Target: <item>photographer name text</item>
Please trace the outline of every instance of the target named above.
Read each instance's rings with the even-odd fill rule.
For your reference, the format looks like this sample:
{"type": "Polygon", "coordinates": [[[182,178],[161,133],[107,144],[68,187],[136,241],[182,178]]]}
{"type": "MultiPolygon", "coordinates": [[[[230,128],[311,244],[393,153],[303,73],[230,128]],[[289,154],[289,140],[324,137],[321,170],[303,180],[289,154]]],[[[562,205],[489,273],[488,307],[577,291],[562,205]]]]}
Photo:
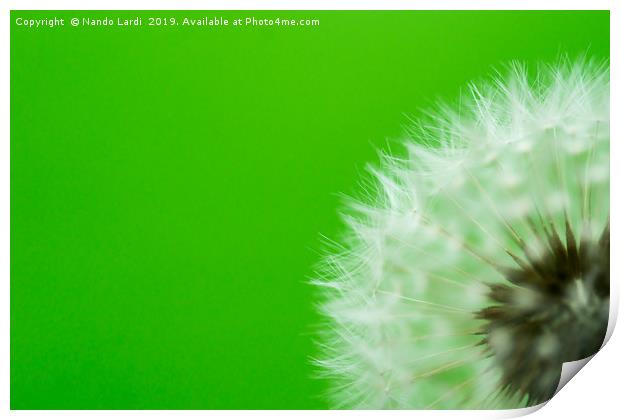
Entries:
{"type": "Polygon", "coordinates": [[[320,26],[320,19],[296,19],[276,17],[272,18],[259,18],[252,16],[232,18],[220,16],[188,17],[136,17],[99,17],[95,18],[87,17],[62,18],[54,17],[33,19],[20,17],[15,19],[15,26],[33,29],[65,27],[66,26],[87,28],[94,27],[190,27],[231,27],[248,26],[252,27],[271,26],[320,26]]]}

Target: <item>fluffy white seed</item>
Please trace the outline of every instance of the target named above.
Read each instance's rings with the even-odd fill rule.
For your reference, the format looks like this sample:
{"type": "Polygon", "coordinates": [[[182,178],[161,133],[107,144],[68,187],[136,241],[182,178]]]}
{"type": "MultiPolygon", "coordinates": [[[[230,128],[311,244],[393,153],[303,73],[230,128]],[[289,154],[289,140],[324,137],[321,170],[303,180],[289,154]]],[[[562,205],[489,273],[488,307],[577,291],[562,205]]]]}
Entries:
{"type": "MultiPolygon", "coordinates": [[[[507,283],[496,267],[517,267],[511,254],[521,258],[543,258],[546,245],[531,232],[530,220],[539,220],[541,214],[562,233],[566,216],[578,237],[598,237],[609,216],[609,88],[608,67],[584,61],[574,64],[561,63],[528,73],[523,66],[514,66],[508,74],[488,84],[472,86],[470,98],[457,109],[441,111],[429,121],[419,123],[407,145],[407,155],[397,159],[384,155],[380,168],[372,170],[378,191],[374,199],[351,204],[345,220],[349,228],[343,245],[325,258],[316,282],[325,293],[321,309],[327,320],[320,341],[322,353],[317,364],[333,384],[331,398],[336,408],[513,408],[524,404],[523,399],[500,393],[500,367],[479,342],[480,321],[473,314],[489,305],[487,285],[507,283]]],[[[486,339],[497,355],[508,354],[513,343],[510,332],[499,329],[486,339]]],[[[561,344],[552,334],[539,339],[536,350],[543,357],[555,353],[561,344]]],[[[521,309],[544,304],[526,290],[515,294],[515,305],[521,309]]],[[[573,291],[577,305],[589,296],[577,286],[573,291]]]]}

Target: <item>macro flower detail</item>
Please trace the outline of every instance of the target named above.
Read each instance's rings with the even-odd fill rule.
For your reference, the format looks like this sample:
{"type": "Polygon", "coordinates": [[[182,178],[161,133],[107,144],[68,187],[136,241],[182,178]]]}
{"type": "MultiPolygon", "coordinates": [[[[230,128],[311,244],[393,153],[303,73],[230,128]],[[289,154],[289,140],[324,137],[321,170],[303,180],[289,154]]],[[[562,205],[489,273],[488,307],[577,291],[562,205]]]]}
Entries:
{"type": "Polygon", "coordinates": [[[319,339],[320,353],[315,363],[332,384],[330,398],[336,408],[476,409],[524,407],[551,399],[557,387],[563,363],[588,357],[600,349],[606,333],[609,310],[609,65],[583,60],[571,64],[567,61],[530,71],[519,65],[487,84],[471,85],[469,94],[454,107],[444,106],[411,128],[404,157],[383,153],[379,167],[371,169],[373,184],[365,189],[362,200],[350,200],[344,214],[347,232],[340,244],[331,243],[314,280],[323,293],[320,308],[325,317],[319,339]]]}

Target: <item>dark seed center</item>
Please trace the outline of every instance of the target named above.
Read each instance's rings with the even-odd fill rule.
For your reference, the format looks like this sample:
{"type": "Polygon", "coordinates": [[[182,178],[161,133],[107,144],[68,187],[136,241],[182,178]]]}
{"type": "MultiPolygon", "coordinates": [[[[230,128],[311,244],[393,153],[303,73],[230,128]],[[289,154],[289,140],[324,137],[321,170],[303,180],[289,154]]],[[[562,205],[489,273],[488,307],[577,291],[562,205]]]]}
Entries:
{"type": "Polygon", "coordinates": [[[491,285],[489,296],[496,303],[476,314],[485,321],[481,332],[489,354],[495,358],[498,366],[502,369],[502,390],[509,395],[519,395],[527,398],[529,404],[537,404],[551,398],[557,388],[563,363],[584,358],[596,353],[602,345],[607,327],[609,307],[610,255],[609,223],[598,239],[591,240],[583,231],[581,240],[577,242],[570,225],[566,222],[566,233],[563,241],[554,226],[538,229],[538,235],[544,245],[541,253],[534,253],[524,245],[525,259],[514,257],[519,267],[502,270],[509,284],[491,285]]]}

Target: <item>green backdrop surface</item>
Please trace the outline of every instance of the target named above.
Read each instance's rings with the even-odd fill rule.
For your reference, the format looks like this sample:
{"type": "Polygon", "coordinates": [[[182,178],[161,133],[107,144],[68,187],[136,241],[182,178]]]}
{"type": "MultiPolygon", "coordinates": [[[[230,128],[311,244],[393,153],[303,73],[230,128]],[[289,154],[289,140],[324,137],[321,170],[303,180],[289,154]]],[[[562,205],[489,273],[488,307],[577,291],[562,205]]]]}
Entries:
{"type": "Polygon", "coordinates": [[[560,54],[606,58],[609,54],[609,12],[31,12],[13,11],[11,19],[11,405],[15,409],[201,409],[326,408],[326,383],[315,378],[309,359],[315,351],[312,334],[320,320],[315,311],[316,292],[306,283],[320,254],[322,234],[336,238],[342,226],[338,216],[339,193],[354,193],[366,162],[376,162],[376,148],[401,137],[409,115],[414,116],[438,98],[455,98],[468,81],[482,78],[494,68],[515,59],[530,64],[555,61],[560,54]],[[16,18],[143,17],[199,17],[205,16],[244,17],[320,18],[319,27],[82,27],[30,28],[16,25],[16,18]]]}

